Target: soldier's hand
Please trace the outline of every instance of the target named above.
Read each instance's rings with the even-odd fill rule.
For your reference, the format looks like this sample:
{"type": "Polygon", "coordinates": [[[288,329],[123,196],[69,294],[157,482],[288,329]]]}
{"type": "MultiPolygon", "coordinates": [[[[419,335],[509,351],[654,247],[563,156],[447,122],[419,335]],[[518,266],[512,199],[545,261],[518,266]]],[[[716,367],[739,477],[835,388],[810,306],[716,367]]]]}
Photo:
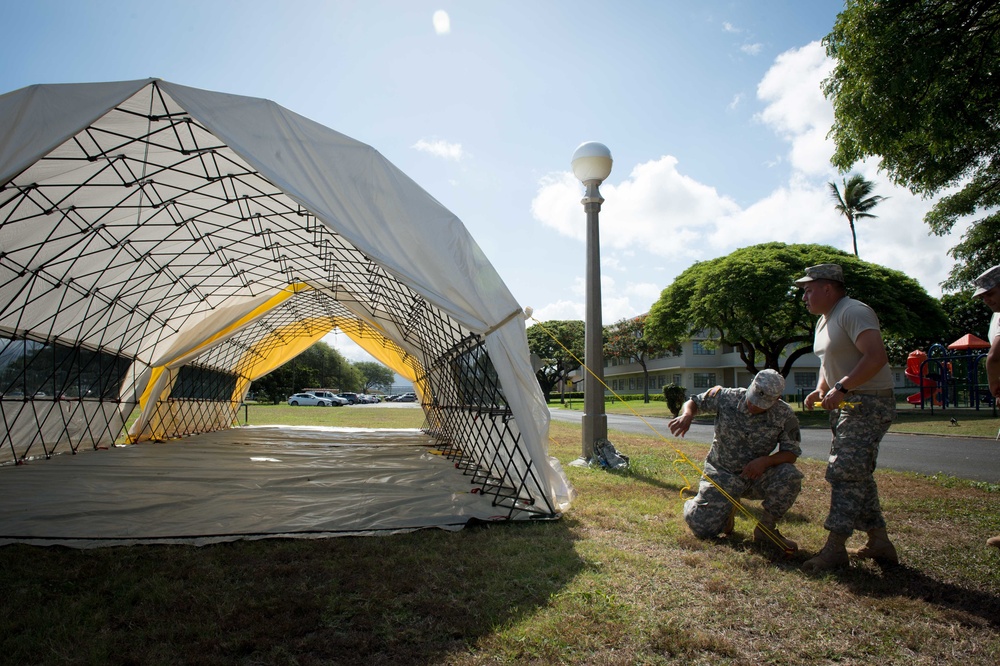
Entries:
{"type": "Polygon", "coordinates": [[[677,437],[683,437],[689,429],[694,415],[683,414],[668,422],[668,427],[673,435],[677,437]]]}
{"type": "Polygon", "coordinates": [[[814,408],[814,403],[818,402],[821,397],[820,391],[817,389],[810,393],[805,399],[804,403],[805,407],[808,411],[812,411],[814,408]]]}
{"type": "Polygon", "coordinates": [[[741,477],[752,480],[759,478],[769,466],[767,463],[767,456],[756,458],[745,465],[741,472],[741,477]]]}

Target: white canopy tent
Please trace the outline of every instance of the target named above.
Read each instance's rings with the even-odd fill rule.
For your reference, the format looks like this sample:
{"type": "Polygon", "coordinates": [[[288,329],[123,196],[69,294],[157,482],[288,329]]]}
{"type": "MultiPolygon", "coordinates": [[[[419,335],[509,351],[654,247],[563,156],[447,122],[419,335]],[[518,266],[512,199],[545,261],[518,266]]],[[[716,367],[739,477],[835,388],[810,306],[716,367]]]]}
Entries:
{"type": "Polygon", "coordinates": [[[153,79],[110,83],[39,85],[0,95],[0,446],[7,464],[115,445],[135,407],[141,411],[126,435],[130,443],[229,429],[252,381],[279,367],[334,329],[342,331],[392,369],[415,382],[434,441],[508,517],[553,517],[568,505],[571,490],[557,462],[547,456],[548,411],[531,368],[521,309],[460,220],[370,147],[265,100],[212,92],[153,79]]]}

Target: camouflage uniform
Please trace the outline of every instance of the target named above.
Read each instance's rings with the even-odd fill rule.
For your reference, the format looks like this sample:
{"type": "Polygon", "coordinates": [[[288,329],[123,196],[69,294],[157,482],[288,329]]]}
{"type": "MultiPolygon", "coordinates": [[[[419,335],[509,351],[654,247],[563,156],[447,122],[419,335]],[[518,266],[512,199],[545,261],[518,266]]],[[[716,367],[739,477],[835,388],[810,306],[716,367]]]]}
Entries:
{"type": "MultiPolygon", "coordinates": [[[[745,388],[732,389],[718,386],[691,398],[699,411],[716,412],[714,441],[706,459],[704,473],[733,498],[763,499],[762,508],[776,519],[780,519],[794,503],[800,491],[803,474],[790,462],[769,467],[759,478],[752,480],[741,477],[740,473],[745,465],[754,459],[771,454],[775,448],[801,456],[799,424],[791,408],[780,400],[765,412],[754,415],[747,410],[745,388]]],[[[734,506],[708,481],[702,478],[697,495],[684,503],[684,518],[696,536],[708,539],[721,533],[734,506]]]]}
{"type": "Polygon", "coordinates": [[[833,437],[828,465],[825,476],[831,487],[831,508],[823,527],[832,532],[849,534],[856,530],[867,531],[887,526],[881,511],[876,482],[873,475],[876,465],[880,441],[894,420],[896,413],[895,398],[848,393],[846,400],[851,406],[828,412],[833,437]]]}

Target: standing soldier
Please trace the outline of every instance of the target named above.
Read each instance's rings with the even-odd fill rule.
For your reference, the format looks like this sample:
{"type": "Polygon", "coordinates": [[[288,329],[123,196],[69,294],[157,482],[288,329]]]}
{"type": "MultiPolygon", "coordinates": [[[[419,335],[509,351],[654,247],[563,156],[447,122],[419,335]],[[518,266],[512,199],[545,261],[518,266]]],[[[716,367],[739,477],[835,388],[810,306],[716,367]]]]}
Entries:
{"type": "MultiPolygon", "coordinates": [[[[979,298],[994,312],[988,334],[988,339],[991,345],[987,354],[986,367],[989,390],[994,399],[1000,399],[1000,264],[987,270],[977,277],[974,282],[976,289],[973,294],[973,298],[979,298]]],[[[987,539],[987,545],[1000,548],[1000,536],[995,536],[987,539]]]]}
{"type": "Polygon", "coordinates": [[[701,481],[697,496],[684,502],[684,518],[698,538],[710,538],[722,533],[729,534],[733,528],[736,508],[725,495],[738,502],[741,497],[762,500],[763,516],[754,531],[754,541],[773,542],[789,554],[797,550],[797,543],[780,535],[775,524],[793,505],[800,491],[803,475],[793,464],[801,453],[799,423],[790,406],[780,400],[784,387],[784,378],[774,370],[768,369],[757,373],[749,388],[730,389],[717,386],[688,400],[679,416],[667,423],[673,435],[682,436],[687,432],[694,416],[700,411],[716,412],[714,440],[705,462],[704,475],[710,479],[701,481]]]}
{"type": "Polygon", "coordinates": [[[814,351],[821,361],[817,388],[805,398],[805,407],[810,410],[817,404],[827,411],[833,436],[826,477],[831,487],[831,505],[824,527],[829,531],[827,542],[818,554],[802,564],[805,571],[829,570],[848,564],[847,540],[855,529],[868,532],[867,545],[850,553],[859,558],[871,558],[884,565],[898,563],[897,552],[888,537],[874,476],[880,441],[895,418],[895,400],[892,377],[876,314],[868,305],[847,296],[842,269],[838,264],[820,264],[806,269],[806,275],[795,282],[803,291],[803,300],[810,313],[820,315],[815,332],[814,351]]]}

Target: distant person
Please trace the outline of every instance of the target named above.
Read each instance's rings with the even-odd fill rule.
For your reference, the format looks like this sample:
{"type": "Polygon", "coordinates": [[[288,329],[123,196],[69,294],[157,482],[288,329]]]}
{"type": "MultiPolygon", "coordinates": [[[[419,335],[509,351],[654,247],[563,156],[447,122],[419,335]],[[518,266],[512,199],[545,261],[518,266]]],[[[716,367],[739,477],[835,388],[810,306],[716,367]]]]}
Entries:
{"type": "Polygon", "coordinates": [[[846,542],[855,529],[868,533],[867,545],[849,553],[859,558],[871,558],[882,564],[898,564],[898,555],[888,536],[874,476],[880,442],[896,416],[893,381],[876,314],[868,305],[847,296],[842,267],[836,264],[822,264],[805,269],[806,275],[794,283],[803,289],[802,299],[810,313],[821,315],[816,325],[813,348],[821,363],[817,388],[805,398],[805,407],[811,411],[817,402],[827,411],[833,436],[826,477],[831,487],[830,509],[824,526],[829,532],[827,542],[818,554],[802,564],[805,571],[820,571],[833,569],[849,563],[846,542]]]}
{"type": "MultiPolygon", "coordinates": [[[[988,333],[988,340],[991,345],[987,354],[986,367],[989,390],[994,399],[1000,399],[1000,264],[985,271],[974,280],[975,290],[973,297],[981,299],[994,313],[992,317],[988,333]]],[[[987,540],[987,545],[1000,548],[1000,536],[994,536],[987,540]]]]}
{"type": "Polygon", "coordinates": [[[688,431],[694,416],[702,411],[716,413],[713,443],[704,465],[704,474],[719,486],[702,478],[697,495],[684,503],[684,519],[698,538],[711,538],[723,533],[728,535],[733,530],[736,507],[720,492],[720,488],[737,502],[740,498],[763,499],[760,525],[754,528],[754,540],[777,545],[768,532],[781,542],[782,549],[790,553],[797,550],[797,544],[779,533],[775,525],[793,505],[800,491],[803,475],[793,464],[801,453],[799,423],[791,407],[780,399],[784,388],[784,378],[776,371],[768,369],[757,373],[748,389],[715,387],[686,401],[679,416],[669,421],[668,426],[673,435],[681,437],[688,431]]]}

